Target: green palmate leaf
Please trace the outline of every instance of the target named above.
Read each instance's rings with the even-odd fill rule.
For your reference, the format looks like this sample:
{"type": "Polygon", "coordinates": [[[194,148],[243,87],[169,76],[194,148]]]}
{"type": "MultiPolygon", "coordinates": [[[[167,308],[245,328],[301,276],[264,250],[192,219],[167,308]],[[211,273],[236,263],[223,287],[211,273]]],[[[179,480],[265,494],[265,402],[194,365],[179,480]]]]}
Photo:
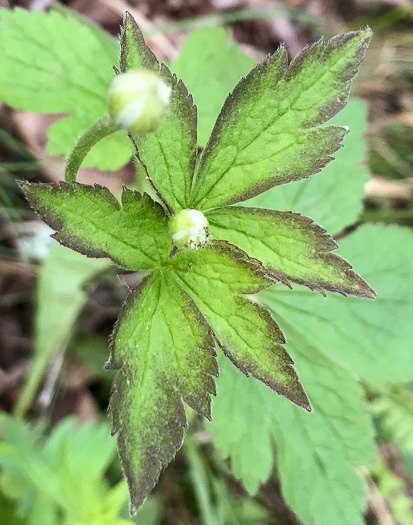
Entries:
{"type": "Polygon", "coordinates": [[[178,78],[182,78],[193,97],[198,110],[198,145],[204,147],[211,133],[213,127],[228,94],[240,79],[248,73],[255,64],[254,60],[243,53],[241,51],[236,43],[229,41],[227,31],[221,27],[203,29],[192,32],[186,40],[177,59],[173,63],[171,67],[178,78]],[[205,66],[200,68],[200,64],[205,66]]]}
{"type": "Polygon", "coordinates": [[[331,237],[326,234],[325,230],[308,218],[295,213],[242,207],[229,207],[227,208],[218,208],[206,213],[209,223],[210,234],[215,238],[224,239],[244,250],[251,256],[258,259],[268,268],[271,275],[288,285],[290,281],[305,285],[314,290],[339,292],[344,295],[350,294],[367,297],[375,297],[374,291],[351,269],[351,266],[344,260],[330,252],[338,247],[331,237]]]}
{"type": "Polygon", "coordinates": [[[108,257],[121,267],[128,269],[146,269],[155,267],[166,258],[170,250],[171,241],[167,228],[167,220],[161,206],[153,201],[146,195],[142,196],[137,192],[124,188],[122,196],[122,207],[108,189],[100,186],[88,186],[77,183],[62,183],[56,184],[23,184],[23,189],[27,198],[33,207],[48,225],[58,231],[53,235],[60,243],[90,257],[108,257]]]}
{"type": "Polygon", "coordinates": [[[192,99],[182,81],[178,81],[165,64],[160,65],[156,58],[145,44],[140,30],[131,16],[127,13],[124,22],[121,39],[121,54],[120,63],[122,72],[132,68],[144,67],[154,71],[158,71],[165,82],[172,90],[168,109],[166,115],[158,128],[155,132],[142,136],[134,136],[140,160],[146,168],[148,175],[163,198],[171,209],[177,211],[187,207],[195,164],[197,135],[196,130],[197,121],[196,110],[192,99]]]}
{"type": "MultiPolygon", "coordinates": [[[[116,42],[103,32],[92,28],[74,17],[67,17],[55,12],[47,13],[35,11],[0,9],[0,67],[2,71],[2,79],[0,83],[0,99],[12,106],[29,111],[52,113],[70,113],[72,118],[67,118],[51,127],[49,131],[50,154],[69,154],[80,134],[107,112],[107,92],[113,76],[112,66],[117,62],[118,48],[116,42]]],[[[94,148],[85,160],[85,166],[96,166],[106,169],[117,169],[127,162],[131,154],[131,149],[126,134],[117,133],[94,148]]]]}
{"type": "Polygon", "coordinates": [[[313,407],[313,413],[307,414],[278,397],[263,385],[254,380],[247,381],[236,369],[219,360],[220,374],[217,384],[218,394],[213,406],[213,419],[209,426],[214,434],[214,441],[225,456],[230,457],[235,476],[241,479],[248,490],[253,493],[268,476],[273,465],[272,440],[277,444],[277,461],[284,497],[304,525],[359,525],[363,524],[362,515],[365,504],[365,486],[354,469],[361,465],[370,465],[374,454],[374,444],[372,431],[361,388],[349,373],[315,349],[309,340],[297,335],[294,327],[283,319],[290,350],[297,358],[301,377],[304,383],[313,407]]]}
{"type": "Polygon", "coordinates": [[[228,98],[197,166],[195,186],[191,200],[191,206],[200,209],[206,209],[247,199],[276,185],[304,178],[318,171],[331,159],[330,155],[338,149],[347,130],[339,127],[319,127],[344,107],[347,99],[351,81],[362,59],[371,36],[371,30],[343,34],[325,43],[321,41],[301,52],[287,69],[287,52],[283,47],[274,55],[252,70],[245,80],[241,81],[228,98]]]}
{"type": "Polygon", "coordinates": [[[413,249],[413,235],[409,230],[390,226],[369,225],[359,228],[354,234],[340,241],[340,252],[354,264],[374,287],[378,297],[374,303],[336,296],[325,298],[302,289],[284,292],[280,286],[264,292],[261,299],[278,315],[294,319],[297,333],[308,336],[319,350],[336,359],[368,380],[397,382],[411,380],[413,361],[410,343],[413,339],[413,300],[409,284],[413,282],[413,266],[411,256],[413,249]]]}
{"type": "Polygon", "coordinates": [[[369,171],[363,164],[366,148],[362,135],[367,126],[367,114],[368,106],[364,101],[354,98],[350,98],[345,108],[328,123],[336,125],[345,125],[349,127],[350,132],[344,139],[344,147],[335,154],[336,161],[328,164],[321,172],[306,180],[294,182],[273,188],[249,201],[247,205],[280,210],[298,210],[303,214],[308,216],[332,233],[336,233],[356,221],[363,207],[364,186],[369,176],[369,171]]]}
{"type": "Polygon", "coordinates": [[[110,404],[113,432],[118,432],[118,442],[119,452],[129,484],[133,512],[139,507],[156,482],[163,467],[171,460],[182,443],[186,418],[182,400],[205,417],[210,418],[210,394],[215,394],[215,385],[211,375],[217,375],[217,367],[214,355],[214,341],[209,327],[194,303],[166,272],[155,271],[142,282],[129,298],[115,327],[110,367],[119,369],[114,385],[110,404]]]}
{"type": "Polygon", "coordinates": [[[244,294],[253,294],[269,286],[271,282],[266,276],[260,263],[252,259],[232,245],[219,241],[200,249],[180,252],[168,262],[168,266],[173,269],[176,280],[194,300],[211,326],[219,345],[223,351],[244,374],[254,376],[298,405],[310,410],[310,405],[292,366],[293,362],[282,346],[285,341],[282,333],[268,311],[257,303],[247,298],[244,294]]]}

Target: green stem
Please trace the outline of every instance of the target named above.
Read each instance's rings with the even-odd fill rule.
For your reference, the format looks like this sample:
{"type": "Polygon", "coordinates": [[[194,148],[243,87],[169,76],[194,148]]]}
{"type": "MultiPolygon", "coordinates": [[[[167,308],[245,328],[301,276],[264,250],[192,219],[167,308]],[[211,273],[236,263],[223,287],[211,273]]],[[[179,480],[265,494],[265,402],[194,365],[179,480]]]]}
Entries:
{"type": "Polygon", "coordinates": [[[68,327],[67,332],[61,335],[60,344],[56,345],[56,348],[52,348],[52,352],[44,353],[37,352],[31,364],[30,369],[18,400],[14,408],[13,414],[16,419],[23,419],[32,404],[41,383],[47,370],[51,363],[56,351],[65,349],[68,343],[73,326],[74,328],[75,318],[73,321],[68,327]]]}
{"type": "Polygon", "coordinates": [[[68,158],[65,171],[65,182],[74,182],[78,171],[85,157],[95,144],[107,136],[121,129],[120,126],[114,123],[109,115],[105,115],[94,124],[77,140],[76,144],[68,158]]]}
{"type": "Polygon", "coordinates": [[[189,465],[189,473],[192,483],[197,501],[200,511],[200,520],[203,525],[216,525],[222,522],[218,517],[215,507],[212,501],[212,496],[210,491],[207,468],[199,452],[196,444],[193,440],[191,435],[187,434],[185,438],[184,449],[189,465]]]}

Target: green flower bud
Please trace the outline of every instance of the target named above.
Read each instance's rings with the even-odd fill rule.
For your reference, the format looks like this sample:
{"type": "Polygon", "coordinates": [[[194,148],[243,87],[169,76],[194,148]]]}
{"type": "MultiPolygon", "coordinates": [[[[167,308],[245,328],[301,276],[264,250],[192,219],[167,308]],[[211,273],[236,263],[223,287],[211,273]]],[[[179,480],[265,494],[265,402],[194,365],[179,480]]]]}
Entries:
{"type": "Polygon", "coordinates": [[[120,74],[115,77],[112,82],[109,89],[109,112],[113,121],[124,129],[133,133],[145,134],[156,130],[160,123],[167,109],[171,92],[171,88],[165,84],[159,74],[143,69],[132,69],[124,73],[120,74]]]}
{"type": "Polygon", "coordinates": [[[169,228],[174,244],[179,248],[189,247],[192,248],[196,248],[201,245],[205,244],[208,238],[208,221],[201,211],[193,209],[184,209],[173,215],[169,222],[169,228]]]}

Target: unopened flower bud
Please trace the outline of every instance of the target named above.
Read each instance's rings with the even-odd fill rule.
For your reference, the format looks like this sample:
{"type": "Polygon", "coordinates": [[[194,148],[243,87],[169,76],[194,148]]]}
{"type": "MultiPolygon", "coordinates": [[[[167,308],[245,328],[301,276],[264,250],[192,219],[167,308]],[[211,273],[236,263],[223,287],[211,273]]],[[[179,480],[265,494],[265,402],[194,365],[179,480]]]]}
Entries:
{"type": "Polygon", "coordinates": [[[208,223],[207,219],[201,211],[193,209],[184,209],[173,215],[169,222],[169,229],[174,243],[178,248],[182,248],[186,247],[195,248],[206,243],[208,236],[208,223]]]}
{"type": "Polygon", "coordinates": [[[133,133],[143,134],[155,131],[159,125],[168,107],[171,90],[157,73],[142,69],[132,69],[124,73],[120,74],[115,77],[112,82],[109,89],[109,112],[113,121],[124,129],[133,133]]]}

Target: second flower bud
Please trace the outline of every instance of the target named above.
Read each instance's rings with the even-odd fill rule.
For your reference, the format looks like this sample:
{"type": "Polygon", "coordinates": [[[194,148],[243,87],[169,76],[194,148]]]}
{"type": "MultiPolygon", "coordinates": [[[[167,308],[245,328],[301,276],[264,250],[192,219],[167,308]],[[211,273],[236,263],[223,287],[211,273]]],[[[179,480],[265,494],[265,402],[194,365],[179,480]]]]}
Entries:
{"type": "Polygon", "coordinates": [[[171,88],[167,86],[158,73],[142,69],[132,69],[124,73],[117,75],[113,80],[109,89],[109,112],[113,121],[124,129],[132,133],[143,134],[155,131],[158,127],[166,112],[169,102],[171,92],[171,88]]]}

